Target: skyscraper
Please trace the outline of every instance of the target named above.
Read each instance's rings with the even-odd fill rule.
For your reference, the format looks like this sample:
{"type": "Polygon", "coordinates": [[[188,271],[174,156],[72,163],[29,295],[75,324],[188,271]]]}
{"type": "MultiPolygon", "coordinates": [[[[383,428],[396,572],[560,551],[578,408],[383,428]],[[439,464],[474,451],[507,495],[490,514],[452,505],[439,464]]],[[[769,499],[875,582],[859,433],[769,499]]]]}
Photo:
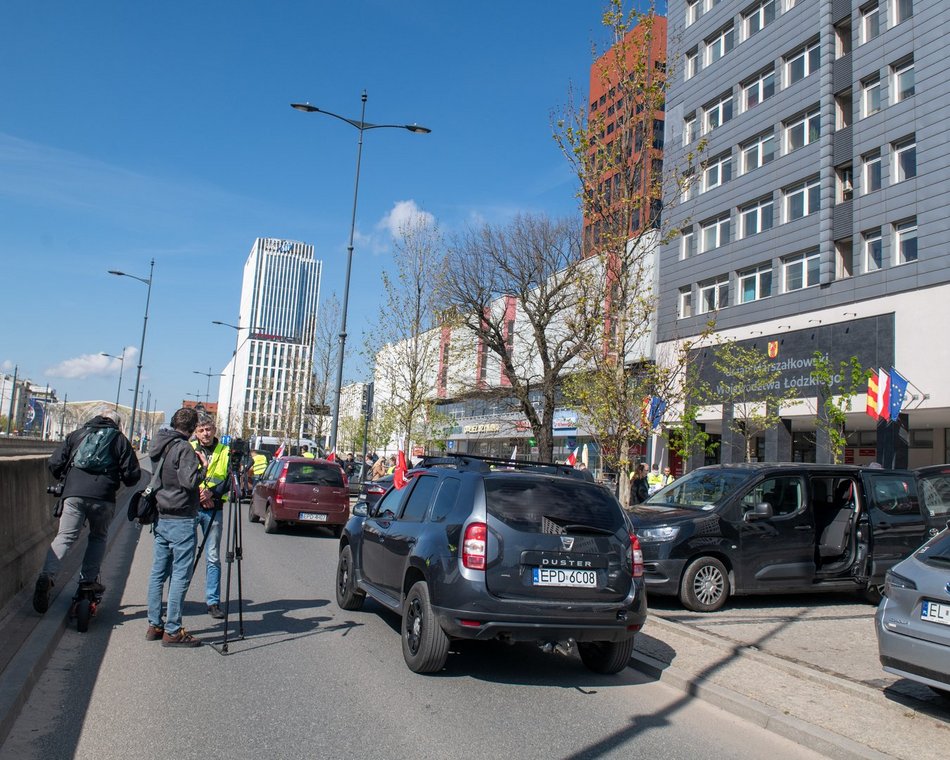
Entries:
{"type": "Polygon", "coordinates": [[[317,316],[322,263],[314,258],[313,246],[305,243],[272,238],[257,238],[244,266],[236,349],[231,361],[224,369],[219,392],[219,408],[226,425],[230,409],[230,434],[235,435],[271,435],[294,438],[309,424],[306,418],[306,405],[312,381],[312,347],[317,316]]]}

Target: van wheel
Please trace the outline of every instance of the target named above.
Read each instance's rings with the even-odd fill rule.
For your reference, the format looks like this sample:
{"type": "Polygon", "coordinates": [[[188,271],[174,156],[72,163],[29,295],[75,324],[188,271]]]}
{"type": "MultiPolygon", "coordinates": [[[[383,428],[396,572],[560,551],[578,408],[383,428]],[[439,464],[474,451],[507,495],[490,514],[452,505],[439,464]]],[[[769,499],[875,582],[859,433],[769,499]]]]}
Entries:
{"type": "Polygon", "coordinates": [[[612,675],[620,672],[628,666],[636,639],[632,637],[623,641],[609,642],[578,642],[578,651],[583,664],[590,670],[595,673],[612,675]]]}
{"type": "Polygon", "coordinates": [[[412,586],[405,599],[401,628],[402,636],[402,648],[405,661],[410,670],[417,673],[430,673],[439,671],[443,668],[447,658],[449,647],[449,638],[442,629],[432,609],[426,582],[420,581],[412,586]]]}
{"type": "Polygon", "coordinates": [[[868,603],[876,606],[880,603],[883,597],[884,584],[869,584],[866,588],[859,592],[862,598],[868,603]]]}
{"type": "Polygon", "coordinates": [[[688,609],[699,612],[710,612],[718,610],[724,605],[730,594],[728,573],[722,562],[712,557],[700,557],[689,564],[682,579],[679,596],[682,604],[688,609]]]}
{"type": "Polygon", "coordinates": [[[336,591],[337,605],[343,610],[355,611],[362,608],[365,598],[365,594],[357,589],[353,573],[353,561],[351,547],[347,544],[340,553],[338,560],[336,591]]]}
{"type": "Polygon", "coordinates": [[[274,517],[269,504],[265,509],[264,524],[264,529],[266,534],[273,534],[278,532],[279,526],[278,522],[274,517]]]}

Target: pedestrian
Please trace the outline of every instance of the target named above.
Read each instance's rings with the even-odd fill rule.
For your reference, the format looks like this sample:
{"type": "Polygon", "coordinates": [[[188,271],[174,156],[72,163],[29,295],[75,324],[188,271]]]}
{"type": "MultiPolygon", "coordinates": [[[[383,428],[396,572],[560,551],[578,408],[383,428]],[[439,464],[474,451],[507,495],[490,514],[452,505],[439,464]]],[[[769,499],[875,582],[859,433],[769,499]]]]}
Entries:
{"type": "Polygon", "coordinates": [[[348,479],[352,479],[356,469],[354,454],[351,452],[347,454],[343,467],[344,471],[348,479]]]}
{"type": "Polygon", "coordinates": [[[663,477],[660,471],[658,463],[654,463],[651,470],[648,475],[648,486],[649,494],[651,495],[660,489],[663,484],[663,477]]]}
{"type": "Polygon", "coordinates": [[[664,468],[662,485],[665,486],[673,482],[674,478],[675,479],[669,466],[664,468]]]}
{"type": "Polygon", "coordinates": [[[384,457],[379,457],[373,464],[371,472],[371,479],[375,481],[385,476],[387,472],[388,463],[384,457]]]}
{"type": "Polygon", "coordinates": [[[304,458],[313,459],[315,458],[315,454],[311,451],[308,445],[301,446],[301,451],[300,455],[304,458]]]}
{"type": "Polygon", "coordinates": [[[89,534],[80,574],[80,583],[89,586],[98,594],[106,590],[99,580],[100,566],[105,553],[109,527],[114,515],[116,494],[120,485],[133,486],[138,483],[141,473],[137,458],[129,440],[119,429],[119,416],[114,410],[106,410],[91,419],[82,427],[69,434],[50,456],[48,467],[53,476],[63,482],[61,501],[62,510],[58,532],[47,552],[45,563],[35,584],[33,600],[34,609],[41,614],[48,610],[50,589],[54,586],[62,558],[78,538],[85,522],[89,522],[89,534]]]}
{"type": "Polygon", "coordinates": [[[208,614],[214,619],[221,619],[225,616],[220,607],[220,579],[221,573],[220,548],[223,514],[223,504],[230,492],[230,448],[218,441],[214,418],[206,413],[200,413],[192,447],[203,455],[207,463],[205,475],[200,487],[197,525],[201,530],[205,548],[206,568],[206,601],[208,614]]]}
{"type": "Polygon", "coordinates": [[[193,450],[188,441],[197,426],[198,414],[194,409],[181,408],[172,416],[170,428],[161,428],[154,438],[153,450],[149,455],[153,468],[164,458],[160,475],[162,488],[156,493],[159,517],[154,527],[153,562],[148,589],[148,625],[146,640],[152,641],[161,639],[164,647],[200,647],[201,641],[187,633],[182,624],[182,606],[191,581],[196,545],[196,518],[199,507],[199,494],[206,464],[203,453],[193,450]],[[162,614],[165,581],[169,581],[166,616],[162,614]]]}
{"type": "Polygon", "coordinates": [[[631,501],[636,504],[643,503],[649,496],[648,473],[647,464],[642,463],[637,465],[631,485],[631,501]]]}

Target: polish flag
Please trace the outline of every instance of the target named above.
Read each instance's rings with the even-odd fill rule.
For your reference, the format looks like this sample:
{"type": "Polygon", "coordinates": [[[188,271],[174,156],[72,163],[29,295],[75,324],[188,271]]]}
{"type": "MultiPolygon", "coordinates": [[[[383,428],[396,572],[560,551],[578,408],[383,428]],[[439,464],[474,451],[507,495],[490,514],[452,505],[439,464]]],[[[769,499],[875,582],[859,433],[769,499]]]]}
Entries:
{"type": "Polygon", "coordinates": [[[881,368],[878,372],[878,380],[877,384],[878,388],[877,401],[877,413],[879,418],[888,421],[891,419],[890,408],[890,394],[891,388],[890,377],[887,371],[881,368]]]}
{"type": "Polygon", "coordinates": [[[284,444],[282,443],[279,447],[275,453],[274,457],[275,459],[284,456],[285,448],[284,444]]]}
{"type": "Polygon", "coordinates": [[[571,466],[574,466],[577,461],[580,452],[580,448],[578,447],[566,458],[566,463],[571,466]]]}
{"type": "Polygon", "coordinates": [[[406,475],[408,470],[406,459],[403,451],[399,450],[397,453],[397,463],[393,472],[393,483],[397,490],[404,488],[407,483],[407,479],[406,475]]]}
{"type": "Polygon", "coordinates": [[[335,449],[329,453],[326,458],[326,461],[331,462],[335,462],[336,460],[336,454],[335,449]]]}

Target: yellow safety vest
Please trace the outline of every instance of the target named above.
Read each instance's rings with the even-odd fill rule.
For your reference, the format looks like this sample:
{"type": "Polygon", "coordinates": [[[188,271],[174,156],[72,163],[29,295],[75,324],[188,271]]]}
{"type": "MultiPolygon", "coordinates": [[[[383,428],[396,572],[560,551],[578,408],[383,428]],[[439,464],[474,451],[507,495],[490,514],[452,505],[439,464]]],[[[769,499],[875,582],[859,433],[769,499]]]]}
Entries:
{"type": "Polygon", "coordinates": [[[252,456],[253,465],[252,468],[254,476],[262,476],[267,467],[268,461],[264,455],[259,454],[252,456]]]}
{"type": "Polygon", "coordinates": [[[315,455],[311,452],[309,451],[302,453],[302,457],[310,459],[314,459],[315,455]]]}
{"type": "MultiPolygon", "coordinates": [[[[210,490],[214,487],[227,480],[228,476],[229,456],[229,447],[219,442],[215,447],[207,467],[206,474],[202,486],[210,490]]],[[[196,440],[191,442],[193,449],[197,450],[200,443],[196,440]]]]}

